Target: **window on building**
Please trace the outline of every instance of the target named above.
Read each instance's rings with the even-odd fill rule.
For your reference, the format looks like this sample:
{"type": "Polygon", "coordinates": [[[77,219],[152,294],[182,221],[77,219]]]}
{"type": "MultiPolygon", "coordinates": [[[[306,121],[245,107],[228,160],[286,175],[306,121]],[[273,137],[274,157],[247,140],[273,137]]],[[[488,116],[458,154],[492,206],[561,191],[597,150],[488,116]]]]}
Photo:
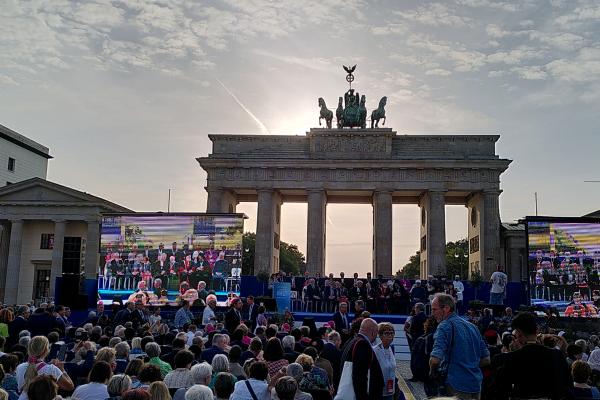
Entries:
{"type": "Polygon", "coordinates": [[[53,249],[54,235],[55,234],[42,234],[41,236],[41,240],[40,249],[53,249]]]}
{"type": "Polygon", "coordinates": [[[11,157],[9,157],[8,162],[8,170],[14,172],[15,168],[15,159],[11,157]]]}

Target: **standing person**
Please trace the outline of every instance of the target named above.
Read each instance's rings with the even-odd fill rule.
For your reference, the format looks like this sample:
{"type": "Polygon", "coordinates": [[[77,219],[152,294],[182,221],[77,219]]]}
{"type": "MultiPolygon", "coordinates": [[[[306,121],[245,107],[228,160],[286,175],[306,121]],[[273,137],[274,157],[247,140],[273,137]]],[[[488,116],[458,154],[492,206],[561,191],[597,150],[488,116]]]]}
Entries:
{"type": "Polygon", "coordinates": [[[344,302],[339,304],[339,311],[333,314],[332,319],[335,324],[335,330],[341,333],[344,339],[348,337],[350,328],[351,321],[348,315],[348,304],[344,302]]]}
{"type": "Polygon", "coordinates": [[[252,331],[256,325],[256,320],[258,313],[258,306],[254,302],[254,296],[250,295],[246,297],[246,304],[243,309],[243,316],[245,320],[251,322],[249,327],[252,331]]]}
{"type": "Polygon", "coordinates": [[[175,327],[181,329],[185,325],[191,323],[194,318],[193,314],[190,310],[190,303],[184,299],[181,303],[181,308],[176,312],[174,322],[175,327]]]}
{"type": "Polygon", "coordinates": [[[499,367],[497,373],[497,398],[503,400],[511,398],[537,398],[564,399],[573,386],[569,369],[565,358],[561,352],[555,348],[546,347],[537,342],[537,328],[534,314],[523,312],[517,315],[512,322],[513,334],[513,346],[520,346],[517,350],[504,354],[504,364],[499,367]]]}
{"type": "MultiPolygon", "coordinates": [[[[417,302],[414,307],[415,315],[411,319],[409,330],[410,335],[412,339],[411,344],[424,334],[424,325],[427,318],[425,311],[425,306],[422,302],[417,302]]],[[[412,349],[412,345],[410,348],[412,349]]]]}
{"type": "Polygon", "coordinates": [[[231,302],[231,306],[225,315],[225,327],[231,335],[240,324],[242,320],[241,310],[243,305],[241,299],[235,297],[231,302]]]}
{"type": "Polygon", "coordinates": [[[460,276],[459,275],[455,275],[453,283],[454,288],[456,291],[456,296],[457,300],[456,304],[458,309],[462,306],[463,302],[463,298],[464,286],[463,282],[460,280],[460,276]]]}
{"type": "Polygon", "coordinates": [[[343,363],[349,362],[352,363],[351,371],[348,366],[343,370],[337,394],[335,400],[343,400],[352,396],[352,392],[357,400],[378,400],[382,398],[383,377],[380,365],[371,347],[378,335],[378,325],[372,318],[364,318],[361,323],[358,334],[346,345],[342,358],[343,363]]]}
{"type": "Polygon", "coordinates": [[[492,274],[490,278],[490,281],[492,285],[490,292],[490,305],[502,305],[504,301],[506,289],[507,281],[507,275],[503,271],[503,267],[498,264],[497,271],[492,274]]]}
{"type": "Polygon", "coordinates": [[[217,297],[212,294],[206,297],[206,306],[204,309],[202,319],[202,325],[207,325],[216,320],[215,310],[217,306],[217,297]]]}
{"type": "Polygon", "coordinates": [[[435,341],[429,362],[431,374],[435,374],[442,370],[447,371],[447,375],[441,384],[445,385],[449,394],[457,397],[462,400],[471,399],[479,399],[483,377],[481,367],[488,365],[490,361],[489,351],[477,327],[457,315],[454,299],[450,295],[439,293],[434,296],[432,303],[432,312],[439,324],[435,336],[435,341]]]}
{"type": "Polygon", "coordinates": [[[384,381],[381,400],[393,400],[398,389],[396,381],[396,362],[394,353],[390,345],[391,345],[394,339],[395,333],[393,325],[387,322],[378,324],[378,332],[381,342],[373,347],[374,352],[380,365],[384,381]]]}

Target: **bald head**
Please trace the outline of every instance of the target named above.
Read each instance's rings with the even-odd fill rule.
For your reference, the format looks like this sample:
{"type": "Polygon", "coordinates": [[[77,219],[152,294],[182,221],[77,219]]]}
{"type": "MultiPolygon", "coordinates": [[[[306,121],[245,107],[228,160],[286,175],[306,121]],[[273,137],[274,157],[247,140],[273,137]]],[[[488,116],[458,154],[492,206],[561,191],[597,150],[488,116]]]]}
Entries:
{"type": "Polygon", "coordinates": [[[370,342],[373,343],[377,337],[378,333],[378,326],[376,322],[371,318],[364,318],[360,326],[359,333],[362,334],[368,338],[369,338],[370,342]]]}

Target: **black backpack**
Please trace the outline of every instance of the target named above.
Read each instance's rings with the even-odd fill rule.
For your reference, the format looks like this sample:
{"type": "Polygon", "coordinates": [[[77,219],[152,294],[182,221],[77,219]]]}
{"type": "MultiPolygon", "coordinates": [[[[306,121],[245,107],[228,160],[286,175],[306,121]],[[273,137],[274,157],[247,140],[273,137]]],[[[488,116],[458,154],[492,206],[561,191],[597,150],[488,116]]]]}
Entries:
{"type": "Polygon", "coordinates": [[[433,345],[433,338],[431,334],[420,336],[413,344],[412,348],[410,365],[413,378],[417,379],[420,381],[427,381],[429,374],[429,360],[433,345]]]}

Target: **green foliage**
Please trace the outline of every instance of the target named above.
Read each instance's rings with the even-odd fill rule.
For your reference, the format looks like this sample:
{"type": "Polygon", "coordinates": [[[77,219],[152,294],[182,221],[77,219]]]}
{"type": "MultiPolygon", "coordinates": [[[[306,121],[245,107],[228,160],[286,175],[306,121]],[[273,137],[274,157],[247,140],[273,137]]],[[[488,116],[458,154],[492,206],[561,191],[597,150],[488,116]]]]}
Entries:
{"type": "Polygon", "coordinates": [[[414,279],[419,277],[420,273],[420,251],[417,251],[417,253],[409,258],[409,262],[400,270],[396,272],[396,275],[404,279],[414,279]]]}
{"type": "MultiPolygon", "coordinates": [[[[465,239],[461,239],[455,242],[448,242],[446,245],[446,255],[447,277],[452,278],[456,275],[460,275],[462,279],[466,279],[468,272],[468,241],[465,239]]],[[[400,270],[395,273],[398,275],[405,279],[413,279],[420,276],[420,251],[417,251],[416,254],[411,256],[408,263],[400,270]]]]}
{"type": "Polygon", "coordinates": [[[448,242],[446,245],[446,256],[447,276],[452,279],[455,275],[459,275],[462,279],[466,279],[468,275],[468,243],[467,239],[461,239],[455,242],[448,242]]]}
{"type": "MultiPolygon", "coordinates": [[[[306,268],[305,257],[303,253],[299,251],[297,245],[280,241],[280,270],[289,275],[299,275],[304,272],[306,268]]],[[[252,232],[243,233],[242,242],[243,253],[242,260],[242,275],[248,275],[252,274],[254,263],[256,238],[256,234],[252,232]]]]}

